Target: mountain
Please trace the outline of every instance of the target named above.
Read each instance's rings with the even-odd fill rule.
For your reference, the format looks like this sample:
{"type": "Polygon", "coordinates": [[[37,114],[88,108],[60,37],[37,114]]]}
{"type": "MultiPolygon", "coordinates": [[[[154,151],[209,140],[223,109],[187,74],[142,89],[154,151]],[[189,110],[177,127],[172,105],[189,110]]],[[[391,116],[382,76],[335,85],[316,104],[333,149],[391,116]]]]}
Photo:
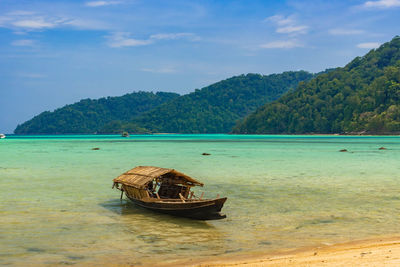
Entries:
{"type": "Polygon", "coordinates": [[[51,112],[47,111],[20,125],[15,130],[15,134],[46,134],[83,133],[119,133],[126,131],[133,133],[163,132],[176,133],[224,133],[229,132],[237,120],[242,118],[252,112],[265,103],[276,99],[289,90],[295,88],[300,81],[309,80],[313,75],[304,71],[299,71],[265,76],[257,74],[241,75],[224,80],[182,96],[176,94],[159,92],[155,94],[143,92],[129,94],[119,97],[111,97],[94,100],[86,99],[74,104],[63,107],[51,112]]]}
{"type": "Polygon", "coordinates": [[[316,133],[362,133],[379,134],[400,133],[400,38],[398,36],[374,50],[374,49],[362,57],[357,57],[344,67],[335,69],[323,74],[318,75],[308,82],[300,83],[297,89],[285,95],[277,101],[264,105],[235,126],[232,133],[268,133],[277,134],[284,133],[293,134],[316,133]]]}
{"type": "MultiPolygon", "coordinates": [[[[111,97],[96,99],[98,100],[85,99],[73,104],[62,107],[57,109],[52,112],[46,111],[40,114],[18,126],[15,130],[15,134],[64,134],[68,133],[75,134],[79,133],[83,134],[99,132],[105,132],[103,128],[107,131],[111,124],[120,133],[117,123],[121,124],[121,121],[128,121],[142,113],[152,109],[159,105],[178,97],[178,94],[161,92],[154,93],[148,92],[136,92],[117,97],[111,97]]],[[[135,128],[135,132],[146,132],[146,130],[134,124],[127,125],[131,131],[135,128]]]]}
{"type": "Polygon", "coordinates": [[[312,79],[313,75],[304,71],[299,71],[295,72],[285,72],[281,74],[263,75],[255,74],[251,74],[236,76],[216,83],[186,95],[182,96],[142,114],[132,121],[136,124],[148,129],[153,132],[178,133],[225,133],[229,132],[238,120],[249,114],[265,103],[275,100],[291,89],[295,88],[300,81],[312,79]]]}

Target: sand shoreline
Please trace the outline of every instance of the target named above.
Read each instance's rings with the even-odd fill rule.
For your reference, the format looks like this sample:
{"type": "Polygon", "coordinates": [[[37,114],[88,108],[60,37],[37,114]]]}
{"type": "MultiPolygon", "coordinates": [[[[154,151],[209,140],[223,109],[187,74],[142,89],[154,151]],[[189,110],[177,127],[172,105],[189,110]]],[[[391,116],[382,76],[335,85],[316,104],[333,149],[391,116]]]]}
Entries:
{"type": "Polygon", "coordinates": [[[207,259],[199,261],[188,260],[180,262],[175,262],[172,266],[190,266],[205,267],[228,266],[400,266],[400,236],[394,236],[390,237],[378,238],[322,246],[302,248],[289,251],[281,251],[272,253],[222,256],[217,258],[207,259]]]}

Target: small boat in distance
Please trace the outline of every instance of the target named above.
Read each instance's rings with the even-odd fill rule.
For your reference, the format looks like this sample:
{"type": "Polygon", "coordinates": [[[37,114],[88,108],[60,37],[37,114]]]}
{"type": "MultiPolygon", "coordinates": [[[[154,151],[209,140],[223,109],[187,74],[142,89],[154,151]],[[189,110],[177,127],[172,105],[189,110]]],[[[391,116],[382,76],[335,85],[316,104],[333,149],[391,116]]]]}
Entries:
{"type": "Polygon", "coordinates": [[[172,215],[202,220],[224,219],[227,216],[219,214],[227,198],[226,197],[220,198],[218,196],[214,199],[203,199],[204,192],[200,197],[195,196],[191,188],[195,186],[204,186],[202,183],[182,173],[172,169],[149,166],[138,166],[124,173],[113,180],[113,188],[115,187],[121,191],[121,200],[124,193],[130,200],[139,206],[155,211],[172,215]]]}
{"type": "Polygon", "coordinates": [[[3,134],[0,134],[0,139],[6,138],[7,137],[3,134]]]}
{"type": "Polygon", "coordinates": [[[121,135],[123,137],[129,137],[130,136],[128,132],[124,131],[121,135]]]}

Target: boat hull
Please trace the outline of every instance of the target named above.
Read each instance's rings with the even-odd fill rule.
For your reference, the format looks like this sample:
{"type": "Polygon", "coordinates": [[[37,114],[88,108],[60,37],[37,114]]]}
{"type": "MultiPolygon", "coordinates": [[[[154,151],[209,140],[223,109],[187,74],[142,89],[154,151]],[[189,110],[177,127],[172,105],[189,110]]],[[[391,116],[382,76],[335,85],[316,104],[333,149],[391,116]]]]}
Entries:
{"type": "Polygon", "coordinates": [[[145,208],[154,211],[171,215],[183,217],[200,220],[213,220],[226,218],[226,215],[219,214],[227,198],[209,199],[205,200],[189,201],[184,202],[182,201],[176,201],[170,202],[163,200],[159,200],[151,198],[142,200],[137,199],[127,196],[131,201],[137,205],[145,208]]]}

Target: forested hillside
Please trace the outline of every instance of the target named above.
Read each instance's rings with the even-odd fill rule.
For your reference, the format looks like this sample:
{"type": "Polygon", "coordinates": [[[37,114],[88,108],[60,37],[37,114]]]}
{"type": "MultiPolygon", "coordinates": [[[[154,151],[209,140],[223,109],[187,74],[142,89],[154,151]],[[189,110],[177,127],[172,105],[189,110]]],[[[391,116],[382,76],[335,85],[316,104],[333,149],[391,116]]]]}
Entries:
{"type": "Polygon", "coordinates": [[[300,81],[309,80],[313,75],[304,71],[299,71],[265,76],[257,74],[240,75],[214,84],[186,95],[180,96],[176,94],[159,92],[155,94],[143,92],[128,94],[121,97],[111,97],[94,100],[86,99],[74,104],[57,109],[53,112],[46,111],[17,127],[15,131],[16,134],[53,134],[76,133],[119,133],[126,131],[133,133],[163,132],[176,133],[224,133],[229,132],[237,120],[242,118],[267,102],[274,100],[289,90],[295,88],[300,81]]]}
{"type": "Polygon", "coordinates": [[[241,75],[224,80],[178,98],[159,106],[152,110],[143,114],[133,121],[137,124],[154,132],[179,133],[225,133],[230,131],[237,121],[266,103],[274,100],[278,98],[289,90],[295,88],[300,81],[309,80],[313,75],[304,71],[299,71],[295,72],[285,72],[281,74],[264,75],[254,74],[241,75]]]}
{"type": "Polygon", "coordinates": [[[395,37],[392,41],[384,44],[376,50],[372,50],[364,56],[356,58],[343,68],[339,68],[324,74],[320,74],[309,82],[301,83],[295,91],[287,94],[275,102],[264,105],[240,123],[233,129],[233,133],[295,133],[299,134],[306,133],[363,133],[380,134],[400,132],[400,37],[395,37]]]}
{"type": "MultiPolygon", "coordinates": [[[[30,120],[20,125],[13,131],[17,134],[64,134],[68,133],[75,134],[79,133],[112,132],[121,132],[124,127],[117,128],[121,125],[121,121],[129,121],[134,117],[159,105],[178,97],[178,94],[161,92],[154,93],[146,92],[137,92],[118,97],[113,97],[101,98],[97,100],[85,99],[71,105],[67,105],[52,112],[46,111],[36,116],[30,120]]],[[[139,132],[146,132],[146,130],[134,124],[127,124],[128,130],[139,132]]]]}

